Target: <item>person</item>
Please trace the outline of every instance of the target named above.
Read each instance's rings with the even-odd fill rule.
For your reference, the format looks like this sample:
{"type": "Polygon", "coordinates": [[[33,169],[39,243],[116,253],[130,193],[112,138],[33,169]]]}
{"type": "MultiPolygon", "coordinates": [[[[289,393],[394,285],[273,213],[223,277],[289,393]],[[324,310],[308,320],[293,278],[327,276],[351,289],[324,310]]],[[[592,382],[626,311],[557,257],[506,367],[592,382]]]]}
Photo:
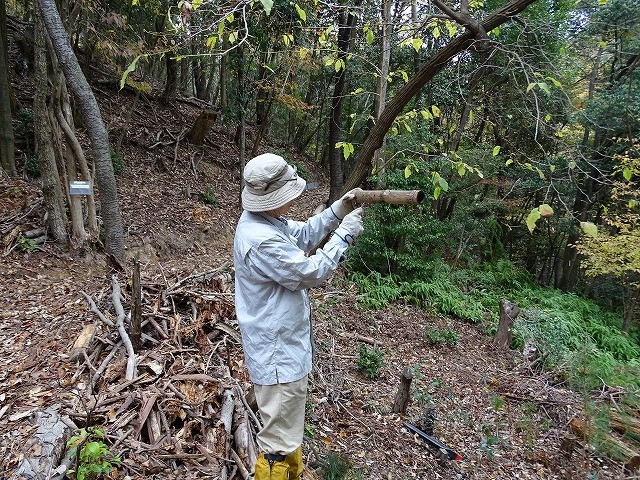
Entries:
{"type": "Polygon", "coordinates": [[[242,339],[245,361],[254,390],[263,427],[256,436],[260,453],[254,468],[256,480],[300,479],[303,470],[302,447],[308,379],[312,366],[312,330],[307,289],[319,285],[337,268],[344,253],[363,230],[362,207],[355,208],[354,200],[357,189],[352,190],[323,211],[302,222],[284,219],[293,202],[305,189],[306,183],[282,157],[271,153],[266,153],[249,160],[244,169],[243,176],[245,183],[241,197],[244,210],[237,224],[234,241],[235,306],[242,339]],[[331,233],[329,240],[313,253],[309,254],[331,233]]]}

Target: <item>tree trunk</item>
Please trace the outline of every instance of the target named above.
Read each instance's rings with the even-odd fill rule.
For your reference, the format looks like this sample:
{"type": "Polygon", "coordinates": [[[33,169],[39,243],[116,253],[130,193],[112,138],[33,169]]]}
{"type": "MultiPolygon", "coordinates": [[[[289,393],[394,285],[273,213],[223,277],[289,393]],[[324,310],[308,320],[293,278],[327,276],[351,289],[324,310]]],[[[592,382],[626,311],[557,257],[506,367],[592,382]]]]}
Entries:
{"type": "Polygon", "coordinates": [[[6,21],[6,9],[5,0],[0,0],[0,108],[0,164],[5,171],[11,176],[17,176],[17,171],[15,161],[15,151],[14,134],[12,122],[11,100],[13,96],[10,80],[9,78],[6,21]]]}
{"type": "MultiPolygon", "coordinates": [[[[194,85],[196,99],[206,100],[206,85],[207,87],[206,76],[204,70],[204,60],[197,56],[193,56],[192,59],[192,66],[194,85]]],[[[194,42],[191,47],[192,54],[197,55],[197,48],[194,42]]]]}
{"type": "Polygon", "coordinates": [[[166,81],[164,90],[161,99],[163,103],[167,104],[175,100],[178,84],[178,67],[177,62],[171,55],[171,51],[166,54],[166,60],[165,64],[166,68],[166,81]]]}
{"type": "Polygon", "coordinates": [[[35,23],[35,59],[34,63],[35,73],[34,77],[36,85],[34,103],[34,125],[36,149],[40,168],[44,201],[48,216],[49,230],[55,241],[63,245],[67,245],[67,237],[66,226],[67,220],[64,208],[65,204],[52,140],[53,136],[47,102],[47,96],[50,91],[48,84],[47,66],[46,33],[43,27],[41,12],[36,8],[35,23]]]}
{"type": "MultiPolygon", "coordinates": [[[[476,40],[473,32],[466,31],[435,53],[413,77],[397,93],[387,104],[378,121],[365,140],[357,158],[353,171],[344,184],[342,192],[345,192],[360,185],[367,177],[371,169],[371,161],[376,150],[382,146],[385,135],[391,127],[395,119],[412,98],[440,71],[447,66],[451,59],[474,44],[476,40]]],[[[522,11],[537,0],[514,0],[487,16],[478,26],[486,32],[491,31],[522,11]]]]}
{"type": "MultiPolygon", "coordinates": [[[[390,15],[392,0],[383,0],[381,12],[382,20],[381,43],[381,47],[379,63],[380,73],[377,84],[377,93],[374,103],[374,116],[376,120],[381,116],[386,102],[387,88],[387,79],[389,72],[389,68],[391,48],[391,35],[393,27],[390,21],[390,15]]],[[[384,172],[384,165],[381,159],[381,154],[384,148],[384,141],[382,147],[375,151],[373,161],[379,180],[384,172]]],[[[382,188],[382,184],[378,184],[378,188],[382,188]]]]}
{"type": "Polygon", "coordinates": [[[640,289],[636,286],[630,285],[626,287],[623,284],[623,304],[624,306],[622,332],[628,333],[634,321],[636,308],[640,300],[640,289]],[[627,295],[626,289],[629,293],[627,295]]]}
{"type": "Polygon", "coordinates": [[[97,102],[74,54],[57,10],[54,0],[37,0],[42,12],[45,25],[70,88],[80,108],[91,144],[94,163],[96,170],[96,178],[100,196],[102,217],[106,235],[105,240],[105,246],[107,253],[120,263],[124,262],[124,235],[115,179],[109,148],[108,135],[97,102]]]}
{"type": "Polygon", "coordinates": [[[355,16],[350,13],[341,12],[339,24],[338,43],[338,54],[336,62],[342,62],[342,67],[334,75],[334,89],[330,114],[329,143],[328,147],[330,172],[330,189],[329,202],[331,202],[339,197],[344,181],[342,163],[343,154],[341,148],[336,148],[336,144],[342,140],[342,112],[343,102],[346,86],[346,62],[348,54],[350,40],[355,20],[355,16]]]}
{"type": "Polygon", "coordinates": [[[493,341],[495,345],[506,348],[510,346],[513,336],[513,329],[516,317],[518,316],[521,310],[517,304],[512,303],[507,300],[503,299],[499,301],[500,315],[498,327],[495,335],[493,341]]]}

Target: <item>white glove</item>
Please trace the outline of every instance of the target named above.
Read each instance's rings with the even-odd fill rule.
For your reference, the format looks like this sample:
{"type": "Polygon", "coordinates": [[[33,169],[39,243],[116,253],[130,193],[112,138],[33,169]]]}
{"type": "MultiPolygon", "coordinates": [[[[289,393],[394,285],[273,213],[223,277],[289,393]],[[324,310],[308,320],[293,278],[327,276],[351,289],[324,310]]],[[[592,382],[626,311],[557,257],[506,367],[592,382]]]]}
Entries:
{"type": "Polygon", "coordinates": [[[351,190],[344,195],[339,199],[333,203],[330,207],[335,216],[340,220],[343,220],[346,216],[348,214],[353,211],[356,206],[355,201],[356,193],[363,191],[361,188],[356,188],[351,190]]]}
{"type": "Polygon", "coordinates": [[[339,226],[334,232],[340,239],[349,245],[352,245],[363,230],[363,208],[359,207],[346,215],[339,226]]]}

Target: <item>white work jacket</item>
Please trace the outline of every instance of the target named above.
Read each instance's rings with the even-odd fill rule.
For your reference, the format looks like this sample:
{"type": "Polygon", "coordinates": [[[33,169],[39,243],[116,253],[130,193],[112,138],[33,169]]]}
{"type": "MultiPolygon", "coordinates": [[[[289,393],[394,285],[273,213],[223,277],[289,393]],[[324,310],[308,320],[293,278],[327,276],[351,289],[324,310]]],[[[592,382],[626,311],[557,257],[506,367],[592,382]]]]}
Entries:
{"type": "Polygon", "coordinates": [[[271,385],[299,380],[311,371],[312,359],[312,332],[307,289],[320,284],[337,268],[341,257],[348,245],[336,235],[332,236],[322,249],[309,256],[304,255],[319,244],[331,230],[339,226],[340,221],[329,208],[304,222],[288,221],[283,218],[277,219],[266,214],[244,211],[239,220],[234,240],[235,296],[236,313],[241,332],[246,365],[252,382],[262,385],[271,385]]]}

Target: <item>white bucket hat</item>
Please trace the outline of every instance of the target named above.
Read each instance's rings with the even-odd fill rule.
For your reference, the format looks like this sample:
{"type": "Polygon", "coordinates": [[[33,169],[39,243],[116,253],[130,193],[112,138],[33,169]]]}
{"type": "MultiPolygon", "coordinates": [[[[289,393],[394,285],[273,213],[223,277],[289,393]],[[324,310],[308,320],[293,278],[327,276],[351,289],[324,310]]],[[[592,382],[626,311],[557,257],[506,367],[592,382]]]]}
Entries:
{"type": "Polygon", "coordinates": [[[296,174],[296,168],[290,165],[280,156],[270,153],[266,153],[253,158],[246,164],[243,175],[245,184],[242,194],[242,205],[244,209],[253,212],[260,212],[274,210],[297,198],[304,190],[307,182],[296,174]]]}

